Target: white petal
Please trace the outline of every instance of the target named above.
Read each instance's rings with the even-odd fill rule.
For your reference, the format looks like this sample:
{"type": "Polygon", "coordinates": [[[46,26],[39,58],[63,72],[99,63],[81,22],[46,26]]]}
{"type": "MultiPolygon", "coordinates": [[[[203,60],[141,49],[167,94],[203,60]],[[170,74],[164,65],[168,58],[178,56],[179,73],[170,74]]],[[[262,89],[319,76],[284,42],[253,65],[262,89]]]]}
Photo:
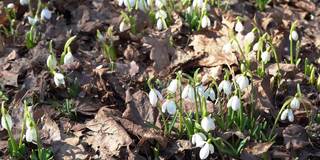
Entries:
{"type": "Polygon", "coordinates": [[[122,21],[119,26],[119,31],[122,32],[126,31],[126,30],[130,29],[130,25],[129,25],[124,21],[122,21]]]}
{"type": "Polygon", "coordinates": [[[27,128],[26,133],[26,141],[28,142],[37,141],[37,137],[36,130],[34,127],[29,127],[31,128],[27,128]]]}
{"type": "Polygon", "coordinates": [[[223,91],[226,95],[230,95],[232,92],[232,87],[231,82],[227,80],[223,80],[219,85],[218,89],[220,90],[218,91],[222,91],[223,89],[223,91]]]}
{"type": "Polygon", "coordinates": [[[239,33],[243,31],[244,29],[244,27],[240,21],[237,21],[236,25],[235,26],[235,31],[239,33]]]}
{"type": "Polygon", "coordinates": [[[71,64],[74,60],[74,58],[71,52],[68,52],[64,57],[64,64],[71,64]]]}
{"type": "Polygon", "coordinates": [[[296,31],[292,31],[291,36],[292,40],[297,41],[299,37],[298,33],[296,31]]]}
{"type": "Polygon", "coordinates": [[[200,159],[205,159],[209,156],[210,152],[209,144],[207,142],[201,149],[199,153],[200,159]]]}
{"type": "Polygon", "coordinates": [[[258,42],[256,43],[255,43],[253,47],[253,51],[258,51],[259,49],[259,42],[258,42]]]}
{"type": "Polygon", "coordinates": [[[60,73],[55,73],[54,76],[54,81],[57,87],[61,86],[65,86],[64,75],[60,73]]]}
{"type": "Polygon", "coordinates": [[[294,115],[292,110],[290,109],[288,109],[288,120],[291,122],[295,121],[294,120],[294,115]]]}
{"type": "Polygon", "coordinates": [[[164,114],[166,112],[169,101],[167,99],[162,105],[161,110],[164,114]]]}
{"type": "Polygon", "coordinates": [[[6,114],[2,116],[1,119],[1,124],[3,128],[7,130],[10,129],[11,131],[13,124],[13,122],[11,116],[8,114],[6,114]]]}
{"type": "Polygon", "coordinates": [[[287,117],[288,113],[288,109],[285,109],[281,114],[280,118],[283,122],[287,117]]]}
{"type": "Polygon", "coordinates": [[[149,99],[150,103],[152,106],[156,106],[158,99],[158,97],[155,91],[155,89],[151,89],[149,93],[149,99]]]}
{"type": "Polygon", "coordinates": [[[264,51],[263,53],[262,51],[261,58],[264,63],[265,63],[269,62],[271,57],[270,58],[270,53],[268,51],[264,51]]]}
{"type": "Polygon", "coordinates": [[[124,0],[124,4],[126,7],[130,7],[131,8],[135,7],[135,0],[124,0]]]}
{"type": "Polygon", "coordinates": [[[241,75],[237,77],[236,80],[237,84],[238,84],[241,91],[242,91],[249,86],[249,81],[247,77],[243,75],[241,75]]]}
{"type": "Polygon", "coordinates": [[[158,19],[157,22],[157,30],[162,30],[163,28],[163,23],[161,19],[158,19]]]}
{"type": "Polygon", "coordinates": [[[214,130],[215,129],[215,125],[213,119],[209,117],[204,117],[201,122],[201,127],[207,132],[211,130],[214,130]]]}
{"type": "Polygon", "coordinates": [[[246,34],[244,38],[244,43],[248,45],[252,44],[255,38],[254,32],[250,32],[246,34]]]}
{"type": "Polygon", "coordinates": [[[44,21],[44,19],[48,20],[51,19],[52,13],[48,8],[44,8],[41,12],[40,16],[42,20],[43,19],[44,21]]]}
{"type": "Polygon", "coordinates": [[[298,98],[294,97],[291,101],[290,104],[290,108],[293,109],[299,109],[300,107],[300,100],[299,102],[298,98]]]}
{"type": "Polygon", "coordinates": [[[50,69],[54,70],[57,66],[57,61],[54,55],[49,55],[47,59],[47,67],[50,69]]]}
{"type": "Polygon", "coordinates": [[[9,3],[7,6],[7,8],[12,9],[15,7],[14,3],[9,3]]]}
{"type": "Polygon", "coordinates": [[[236,110],[240,109],[241,105],[241,102],[239,98],[237,97],[239,96],[232,96],[229,100],[227,104],[228,109],[230,106],[234,111],[238,111],[236,110]]]}
{"type": "Polygon", "coordinates": [[[20,4],[23,5],[28,5],[29,4],[29,0],[20,0],[20,4]]]}
{"type": "Polygon", "coordinates": [[[212,101],[216,100],[215,99],[215,93],[213,89],[212,88],[208,88],[207,91],[209,96],[212,101]]]}
{"type": "Polygon", "coordinates": [[[156,89],[154,89],[155,92],[159,100],[162,101],[163,99],[163,97],[160,92],[156,89]]]}
{"type": "Polygon", "coordinates": [[[206,15],[202,17],[201,24],[202,28],[210,27],[211,25],[210,19],[209,19],[206,15]]]}
{"type": "Polygon", "coordinates": [[[174,101],[172,100],[170,100],[166,108],[167,112],[171,115],[174,115],[176,112],[176,105],[174,101]]]}
{"type": "Polygon", "coordinates": [[[183,99],[186,99],[188,95],[190,87],[189,83],[187,86],[185,86],[183,90],[181,95],[183,99]]]}
{"type": "Polygon", "coordinates": [[[169,92],[174,93],[175,93],[178,87],[178,81],[179,80],[175,79],[171,81],[167,89],[169,92]]]}
{"type": "Polygon", "coordinates": [[[167,14],[164,10],[160,10],[158,11],[157,11],[155,16],[157,20],[158,19],[162,19],[160,18],[166,19],[167,18],[167,14]]]}
{"type": "Polygon", "coordinates": [[[197,88],[198,93],[201,97],[204,96],[206,100],[208,97],[208,96],[205,91],[205,87],[202,85],[201,85],[197,86],[197,88]]]}
{"type": "Polygon", "coordinates": [[[214,152],[214,146],[211,144],[209,144],[209,149],[211,154],[215,153],[214,152]]]}
{"type": "Polygon", "coordinates": [[[119,0],[118,5],[121,6],[123,5],[124,1],[125,0],[119,0]]]}
{"type": "Polygon", "coordinates": [[[196,147],[202,147],[205,143],[207,138],[206,137],[203,133],[199,132],[197,133],[195,133],[192,137],[192,144],[196,144],[196,147]]]}

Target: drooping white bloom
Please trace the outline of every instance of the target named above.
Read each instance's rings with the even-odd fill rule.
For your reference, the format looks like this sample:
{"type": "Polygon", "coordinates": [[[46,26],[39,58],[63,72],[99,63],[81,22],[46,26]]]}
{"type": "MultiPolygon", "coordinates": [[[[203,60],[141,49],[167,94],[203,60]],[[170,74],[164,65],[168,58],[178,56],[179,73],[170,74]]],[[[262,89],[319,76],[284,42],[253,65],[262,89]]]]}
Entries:
{"type": "Polygon", "coordinates": [[[197,8],[202,8],[203,4],[204,4],[203,0],[193,0],[192,7],[194,8],[199,7],[197,8]]]}
{"type": "Polygon", "coordinates": [[[126,7],[131,8],[135,7],[135,0],[119,0],[119,5],[122,6],[124,4],[126,7]]]}
{"type": "Polygon", "coordinates": [[[232,50],[232,44],[230,43],[226,43],[223,47],[224,54],[225,53],[229,53],[227,54],[232,53],[233,48],[232,50]]]}
{"type": "Polygon", "coordinates": [[[71,64],[74,60],[74,58],[71,52],[68,52],[64,57],[64,64],[71,64]]]}
{"type": "Polygon", "coordinates": [[[167,18],[167,14],[164,10],[160,9],[162,10],[157,11],[155,15],[156,19],[160,19],[161,18],[166,19],[167,18]]]}
{"type": "Polygon", "coordinates": [[[52,16],[52,12],[47,8],[44,8],[41,12],[40,16],[42,20],[50,20],[52,16]]]}
{"type": "Polygon", "coordinates": [[[214,90],[210,87],[204,92],[206,92],[205,95],[208,95],[211,100],[214,101],[216,97],[215,94],[214,90]]]}
{"type": "Polygon", "coordinates": [[[149,95],[149,99],[150,103],[152,106],[156,106],[157,103],[159,99],[162,100],[163,98],[161,94],[158,90],[153,88],[153,89],[150,90],[149,95]]]}
{"type": "Polygon", "coordinates": [[[265,51],[261,53],[261,59],[263,63],[266,63],[270,61],[271,57],[269,52],[267,51],[265,51]]]}
{"type": "Polygon", "coordinates": [[[212,144],[205,142],[204,146],[200,149],[199,155],[200,159],[205,159],[210,155],[208,154],[213,154],[214,152],[214,146],[212,144]]]}
{"type": "Polygon", "coordinates": [[[214,121],[211,117],[207,116],[208,117],[204,117],[201,121],[201,127],[202,127],[204,131],[209,132],[210,130],[214,130],[215,129],[215,125],[214,121]]]}
{"type": "Polygon", "coordinates": [[[288,120],[291,122],[295,121],[294,120],[294,115],[292,109],[289,109],[288,112],[288,120]]]}
{"type": "Polygon", "coordinates": [[[233,96],[228,100],[227,107],[230,108],[230,107],[235,111],[239,110],[241,106],[241,102],[238,96],[233,96]]]}
{"type": "Polygon", "coordinates": [[[163,25],[164,27],[163,22],[161,19],[158,19],[157,22],[157,28],[156,26],[157,30],[162,30],[164,28],[163,25]]]}
{"type": "Polygon", "coordinates": [[[231,82],[227,80],[223,80],[219,85],[218,87],[219,91],[223,91],[226,95],[230,95],[232,91],[232,87],[231,82]]]}
{"type": "Polygon", "coordinates": [[[7,130],[10,129],[11,131],[13,124],[13,122],[11,116],[7,113],[3,115],[2,114],[1,120],[1,124],[3,128],[7,130]]]}
{"type": "Polygon", "coordinates": [[[172,100],[167,100],[163,103],[162,108],[162,112],[164,113],[166,112],[170,114],[170,115],[174,115],[176,112],[176,105],[174,101],[172,100]]]}
{"type": "Polygon", "coordinates": [[[26,138],[26,141],[29,142],[33,142],[37,141],[37,135],[36,128],[33,126],[29,127],[27,127],[26,132],[26,136],[25,134],[26,138]]]}
{"type": "Polygon", "coordinates": [[[189,84],[186,86],[185,87],[182,92],[182,98],[184,99],[188,99],[192,101],[193,103],[195,100],[195,91],[193,87],[189,84]]]}
{"type": "Polygon", "coordinates": [[[166,0],[155,0],[155,5],[157,8],[161,8],[167,4],[166,0]]]}
{"type": "Polygon", "coordinates": [[[39,21],[38,18],[34,17],[36,18],[33,18],[29,16],[28,17],[28,22],[29,24],[34,25],[39,21]]]}
{"type": "Polygon", "coordinates": [[[244,29],[244,27],[242,23],[240,23],[242,22],[238,20],[235,26],[235,30],[237,33],[241,33],[244,29]]]}
{"type": "Polygon", "coordinates": [[[23,5],[28,5],[29,4],[29,0],[20,0],[20,4],[23,5]]]}
{"type": "Polygon", "coordinates": [[[249,45],[253,43],[255,38],[255,36],[254,32],[250,31],[252,32],[247,33],[244,38],[244,44],[249,45]]]}
{"type": "Polygon", "coordinates": [[[7,6],[7,8],[12,9],[15,7],[14,3],[9,3],[7,6]]]}
{"type": "Polygon", "coordinates": [[[291,35],[291,39],[295,41],[297,41],[299,37],[298,33],[294,30],[295,31],[292,31],[291,35]]]}
{"type": "Polygon", "coordinates": [[[293,109],[299,109],[300,105],[300,102],[298,98],[294,97],[291,101],[290,104],[290,108],[293,109]]]}
{"type": "Polygon", "coordinates": [[[259,50],[259,42],[255,43],[253,47],[253,51],[255,51],[255,52],[259,50]]]}
{"type": "Polygon", "coordinates": [[[60,73],[57,73],[57,71],[54,75],[54,81],[57,87],[64,86],[65,86],[65,84],[64,75],[60,73]]]}
{"type": "Polygon", "coordinates": [[[286,119],[288,114],[288,109],[285,109],[281,114],[280,118],[282,121],[286,119]]]}
{"type": "Polygon", "coordinates": [[[118,5],[121,6],[123,5],[124,1],[125,0],[118,0],[118,5]]]}
{"type": "Polygon", "coordinates": [[[200,97],[204,96],[206,100],[208,97],[208,96],[205,91],[206,90],[204,86],[201,84],[202,85],[198,85],[196,88],[198,93],[200,97]]]}
{"type": "Polygon", "coordinates": [[[203,133],[199,132],[197,134],[196,132],[193,136],[192,134],[192,144],[195,145],[197,146],[195,147],[202,147],[205,143],[207,139],[205,135],[203,133]]]}
{"type": "Polygon", "coordinates": [[[249,86],[249,80],[246,76],[241,74],[242,75],[240,75],[236,78],[236,82],[239,86],[240,90],[242,91],[249,86]]]}
{"type": "Polygon", "coordinates": [[[51,54],[51,55],[48,56],[47,61],[47,66],[50,70],[54,70],[57,66],[57,61],[55,56],[51,54]]]}
{"type": "Polygon", "coordinates": [[[211,26],[211,23],[209,17],[206,15],[205,14],[202,18],[201,23],[202,28],[206,28],[211,26]]]}
{"type": "Polygon", "coordinates": [[[177,79],[173,79],[170,83],[168,87],[167,86],[167,90],[171,93],[175,93],[179,85],[179,81],[177,79]]]}
{"type": "Polygon", "coordinates": [[[130,29],[130,24],[129,24],[123,20],[120,24],[119,27],[119,31],[122,32],[123,32],[130,29]]]}

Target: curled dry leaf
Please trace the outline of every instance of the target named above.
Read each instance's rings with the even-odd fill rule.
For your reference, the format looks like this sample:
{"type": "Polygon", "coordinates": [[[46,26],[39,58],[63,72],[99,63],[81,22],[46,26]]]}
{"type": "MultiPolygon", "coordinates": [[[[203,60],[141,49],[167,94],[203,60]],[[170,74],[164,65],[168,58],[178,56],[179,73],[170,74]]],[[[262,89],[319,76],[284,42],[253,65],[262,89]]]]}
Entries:
{"type": "Polygon", "coordinates": [[[135,61],[131,61],[130,64],[130,66],[129,73],[131,77],[135,76],[138,72],[139,74],[139,67],[135,61]]]}
{"type": "Polygon", "coordinates": [[[306,132],[305,128],[297,124],[291,124],[283,130],[284,143],[286,147],[286,149],[290,150],[294,150],[301,149],[309,145],[308,137],[306,132]]]}
{"type": "Polygon", "coordinates": [[[18,87],[18,78],[19,74],[17,73],[12,72],[8,71],[0,71],[0,81],[1,85],[5,85],[10,86],[18,87]]]}
{"type": "Polygon", "coordinates": [[[41,131],[42,139],[44,139],[47,144],[51,144],[52,142],[59,141],[61,140],[61,136],[59,127],[58,126],[55,121],[53,121],[50,117],[46,116],[44,116],[44,118],[42,120],[43,125],[41,131]]]}
{"type": "Polygon", "coordinates": [[[297,68],[294,64],[290,64],[280,63],[278,68],[277,64],[272,64],[266,68],[267,73],[273,76],[275,76],[277,73],[279,68],[280,68],[280,72],[283,76],[284,78],[288,78],[293,79],[295,76],[297,72],[297,68]]]}
{"type": "Polygon", "coordinates": [[[273,144],[275,142],[266,142],[264,143],[256,143],[248,146],[243,150],[246,152],[253,155],[257,156],[262,154],[268,151],[273,144]]]}

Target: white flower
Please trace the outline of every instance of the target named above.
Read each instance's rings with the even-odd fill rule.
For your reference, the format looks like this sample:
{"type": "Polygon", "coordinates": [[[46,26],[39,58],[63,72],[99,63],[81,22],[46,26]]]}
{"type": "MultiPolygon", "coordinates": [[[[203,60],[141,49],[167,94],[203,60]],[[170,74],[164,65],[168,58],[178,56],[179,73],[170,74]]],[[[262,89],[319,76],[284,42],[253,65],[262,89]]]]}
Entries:
{"type": "Polygon", "coordinates": [[[294,121],[294,115],[292,109],[285,109],[281,114],[280,118],[281,120],[285,120],[287,117],[289,121],[292,122],[294,121]]]}
{"type": "Polygon", "coordinates": [[[167,17],[167,13],[163,10],[159,10],[158,12],[157,10],[155,17],[157,18],[155,19],[160,19],[161,18],[166,19],[167,17]]]}
{"type": "Polygon", "coordinates": [[[182,98],[184,99],[188,99],[192,101],[193,102],[195,101],[195,97],[194,88],[189,84],[186,86],[185,87],[182,92],[182,98]]]}
{"type": "Polygon", "coordinates": [[[64,64],[69,64],[73,62],[74,60],[74,58],[71,52],[68,52],[64,57],[64,64]]]}
{"type": "Polygon", "coordinates": [[[249,45],[253,43],[255,38],[255,36],[254,32],[250,31],[252,32],[247,33],[244,38],[244,44],[249,45]]]}
{"type": "Polygon", "coordinates": [[[297,41],[299,37],[298,33],[294,30],[295,31],[292,31],[291,35],[291,39],[295,41],[297,41]]]}
{"type": "Polygon", "coordinates": [[[192,14],[193,9],[190,7],[189,6],[186,10],[187,15],[188,14],[192,14]]]}
{"type": "Polygon", "coordinates": [[[33,126],[29,127],[27,127],[26,132],[26,136],[25,134],[26,138],[27,143],[28,142],[32,142],[37,141],[37,135],[36,128],[33,126]]]}
{"type": "Polygon", "coordinates": [[[198,93],[200,97],[204,96],[206,100],[208,97],[208,96],[205,91],[205,88],[202,84],[196,87],[198,93]]]}
{"type": "Polygon", "coordinates": [[[7,114],[2,115],[1,120],[1,124],[3,128],[7,130],[10,129],[11,131],[13,124],[13,123],[12,119],[10,115],[6,113],[7,114]]]}
{"type": "Polygon", "coordinates": [[[215,128],[215,124],[213,119],[208,116],[209,117],[204,117],[201,121],[201,127],[202,127],[204,131],[209,132],[210,130],[214,130],[215,128]]]}
{"type": "Polygon", "coordinates": [[[15,7],[14,3],[9,3],[7,6],[7,8],[12,9],[15,7]]]}
{"type": "Polygon", "coordinates": [[[50,70],[54,70],[57,66],[57,61],[55,56],[53,55],[49,55],[47,59],[47,66],[50,70]]]}
{"type": "Polygon", "coordinates": [[[293,109],[299,109],[300,105],[300,102],[298,98],[294,97],[291,101],[290,104],[290,108],[293,109]]]}
{"type": "Polygon", "coordinates": [[[232,87],[231,82],[227,80],[223,80],[219,85],[218,87],[219,91],[222,91],[223,89],[223,91],[226,95],[230,95],[232,91],[232,87]]]}
{"type": "Polygon", "coordinates": [[[168,87],[167,86],[167,90],[171,93],[175,93],[179,85],[178,83],[179,83],[177,79],[173,79],[170,83],[168,87]]]}
{"type": "Polygon", "coordinates": [[[239,33],[243,31],[244,30],[244,26],[242,25],[241,21],[238,20],[235,26],[235,31],[239,33]]]}
{"type": "Polygon", "coordinates": [[[201,23],[202,28],[210,27],[211,25],[211,23],[209,17],[206,15],[205,14],[202,18],[201,23]]]}
{"type": "Polygon", "coordinates": [[[166,0],[155,0],[155,5],[157,8],[161,8],[166,5],[166,0]]]}
{"type": "Polygon", "coordinates": [[[199,7],[197,8],[202,8],[203,4],[204,4],[203,1],[204,0],[194,0],[192,4],[193,9],[194,8],[199,7]]]}
{"type": "Polygon", "coordinates": [[[138,7],[142,12],[143,10],[143,12],[148,10],[149,9],[147,5],[147,2],[144,0],[139,0],[138,3],[138,7]]]}
{"type": "Polygon", "coordinates": [[[123,4],[127,7],[129,8],[133,8],[135,5],[135,0],[119,0],[119,4],[118,2],[119,6],[122,6],[123,4]]]}
{"type": "Polygon", "coordinates": [[[125,0],[118,0],[118,5],[121,6],[123,5],[124,1],[125,0]]]}
{"type": "Polygon", "coordinates": [[[225,52],[223,53],[229,53],[227,54],[232,53],[233,48],[232,50],[232,44],[230,43],[226,43],[223,47],[223,49],[221,49],[225,52]]]}
{"type": "Polygon", "coordinates": [[[176,105],[174,101],[172,100],[167,100],[163,103],[162,107],[162,111],[163,113],[167,112],[171,115],[174,115],[176,112],[176,105]]]}
{"type": "Polygon", "coordinates": [[[119,31],[122,32],[126,31],[126,30],[130,29],[130,24],[129,24],[123,20],[120,24],[119,27],[119,31]]]}
{"type": "Polygon", "coordinates": [[[258,51],[259,49],[259,42],[258,42],[256,43],[255,43],[253,47],[253,51],[258,51]]]}
{"type": "Polygon", "coordinates": [[[39,21],[38,18],[33,18],[29,16],[28,17],[28,23],[32,25],[34,25],[39,21]]]}
{"type": "Polygon", "coordinates": [[[196,132],[193,136],[192,134],[192,144],[195,145],[197,146],[195,147],[202,147],[205,143],[207,139],[205,135],[203,133],[199,132],[197,134],[196,132]]]}
{"type": "Polygon", "coordinates": [[[20,4],[23,5],[28,5],[29,4],[29,0],[20,0],[20,4]]]}
{"type": "Polygon", "coordinates": [[[157,27],[156,25],[157,30],[162,30],[164,28],[163,25],[164,27],[163,22],[161,19],[158,19],[157,21],[157,25],[156,23],[157,27]]]}
{"type": "Polygon", "coordinates": [[[232,96],[229,100],[227,104],[227,107],[230,108],[230,107],[235,111],[239,110],[241,106],[241,102],[238,96],[232,96]]]}
{"type": "Polygon", "coordinates": [[[205,159],[210,155],[208,154],[213,154],[214,152],[214,148],[212,144],[205,142],[205,144],[201,149],[199,153],[200,160],[201,159],[205,159]]]}
{"type": "Polygon", "coordinates": [[[242,91],[249,86],[249,80],[246,76],[242,75],[241,75],[236,78],[236,82],[239,86],[240,90],[242,91]]]}
{"type": "Polygon", "coordinates": [[[205,96],[206,94],[213,102],[215,99],[215,94],[214,90],[210,87],[206,90],[205,96]]]}
{"type": "Polygon", "coordinates": [[[58,88],[60,86],[65,86],[65,84],[64,75],[60,73],[55,73],[54,76],[54,82],[58,88]]]}
{"type": "Polygon", "coordinates": [[[41,14],[41,19],[44,20],[44,19],[48,20],[51,19],[52,15],[52,13],[48,8],[44,8],[41,12],[40,16],[41,14]]]}
{"type": "Polygon", "coordinates": [[[150,90],[149,95],[149,99],[150,103],[152,106],[156,106],[156,105],[158,101],[158,99],[162,100],[163,98],[160,92],[157,90],[153,88],[153,89],[150,90]]]}
{"type": "Polygon", "coordinates": [[[263,63],[266,63],[270,61],[271,57],[269,52],[267,51],[265,51],[261,53],[261,58],[263,63]]]}

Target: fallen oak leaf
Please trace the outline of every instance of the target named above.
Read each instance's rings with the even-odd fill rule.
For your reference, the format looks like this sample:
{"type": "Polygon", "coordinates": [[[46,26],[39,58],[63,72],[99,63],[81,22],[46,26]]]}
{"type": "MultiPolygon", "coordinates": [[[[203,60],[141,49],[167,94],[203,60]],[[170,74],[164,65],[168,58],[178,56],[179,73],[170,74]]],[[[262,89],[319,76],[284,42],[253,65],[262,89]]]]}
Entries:
{"type": "Polygon", "coordinates": [[[257,156],[267,152],[273,144],[275,142],[267,142],[263,143],[258,143],[252,144],[248,146],[244,149],[244,152],[246,152],[253,155],[257,156]]]}

